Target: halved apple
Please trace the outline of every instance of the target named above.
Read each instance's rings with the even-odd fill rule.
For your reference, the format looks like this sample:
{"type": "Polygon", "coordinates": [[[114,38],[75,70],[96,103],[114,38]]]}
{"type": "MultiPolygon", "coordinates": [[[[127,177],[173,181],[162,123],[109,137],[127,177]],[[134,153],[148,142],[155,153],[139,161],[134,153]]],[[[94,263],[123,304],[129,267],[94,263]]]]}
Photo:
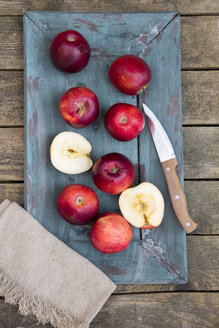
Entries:
{"type": "Polygon", "coordinates": [[[159,226],[162,221],[164,213],[164,200],[162,195],[158,188],[154,185],[147,182],[143,182],[137,186],[132,188],[127,189],[121,193],[119,200],[119,206],[123,216],[129,223],[136,227],[141,228],[150,229],[159,226]]]}
{"type": "Polygon", "coordinates": [[[60,133],[54,138],[50,147],[50,156],[52,165],[58,170],[64,173],[69,174],[78,174],[89,170],[93,166],[93,162],[89,156],[92,149],[91,144],[81,135],[77,133],[65,131],[65,132],[60,133]]]}

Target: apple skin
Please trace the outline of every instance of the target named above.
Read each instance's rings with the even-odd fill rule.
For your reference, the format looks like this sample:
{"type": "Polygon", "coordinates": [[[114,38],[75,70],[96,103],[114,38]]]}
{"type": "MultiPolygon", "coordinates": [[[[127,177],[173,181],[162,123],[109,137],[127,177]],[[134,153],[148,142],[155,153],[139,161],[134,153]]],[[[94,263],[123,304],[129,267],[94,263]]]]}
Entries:
{"type": "Polygon", "coordinates": [[[116,213],[112,212],[107,212],[100,215],[94,223],[90,233],[90,240],[94,248],[101,252],[110,254],[120,252],[127,248],[132,238],[133,232],[130,224],[120,215],[116,213]]]}
{"type": "Polygon", "coordinates": [[[127,157],[119,153],[109,153],[99,158],[93,167],[92,172],[93,181],[98,188],[104,192],[111,194],[118,194],[129,187],[132,183],[134,179],[135,173],[134,165],[132,163],[127,157]]]}
{"type": "Polygon", "coordinates": [[[99,102],[97,97],[94,92],[87,88],[83,87],[77,87],[67,90],[61,98],[59,107],[61,115],[67,123],[73,127],[77,128],[81,128],[85,127],[93,122],[98,118],[99,112],[99,102]]]}
{"type": "Polygon", "coordinates": [[[108,72],[109,78],[113,85],[119,90],[123,93],[129,95],[136,95],[140,93],[144,89],[148,86],[151,80],[151,72],[149,67],[145,61],[137,56],[133,55],[128,55],[128,54],[120,57],[115,60],[111,65],[108,72]]]}
{"type": "Polygon", "coordinates": [[[59,195],[57,201],[57,208],[59,213],[61,217],[70,223],[74,225],[83,225],[93,220],[98,213],[99,207],[99,201],[97,196],[95,192],[90,188],[84,185],[78,184],[71,184],[66,186],[59,195]]]}
{"type": "Polygon", "coordinates": [[[159,226],[154,227],[156,226],[148,225],[143,225],[145,226],[141,227],[141,229],[152,229],[157,227],[159,226]]]}
{"type": "Polygon", "coordinates": [[[139,135],[143,129],[145,125],[144,117],[140,110],[135,106],[130,104],[122,103],[117,103],[110,107],[106,114],[105,119],[105,124],[106,128],[111,135],[116,139],[122,141],[129,141],[133,139],[139,135]]]}
{"type": "Polygon", "coordinates": [[[72,73],[78,72],[84,69],[88,63],[90,56],[90,47],[86,39],[78,32],[74,30],[68,30],[58,34],[52,41],[50,47],[50,56],[53,63],[56,68],[60,70],[65,72],[72,73]]]}

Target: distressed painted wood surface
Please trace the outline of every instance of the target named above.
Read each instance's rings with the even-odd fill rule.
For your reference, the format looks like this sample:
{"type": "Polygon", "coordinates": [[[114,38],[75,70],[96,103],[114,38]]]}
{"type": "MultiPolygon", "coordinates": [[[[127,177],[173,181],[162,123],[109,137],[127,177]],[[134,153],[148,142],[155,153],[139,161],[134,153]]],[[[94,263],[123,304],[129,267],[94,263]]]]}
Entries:
{"type": "MultiPolygon", "coordinates": [[[[193,327],[191,328],[210,327],[214,328],[219,325],[215,319],[214,310],[218,300],[214,293],[204,293],[200,291],[218,290],[217,273],[217,267],[215,261],[217,254],[215,247],[216,243],[214,236],[188,236],[188,254],[189,280],[188,284],[177,286],[178,290],[192,290],[197,289],[200,293],[177,293],[177,299],[167,307],[165,312],[159,307],[151,311],[152,306],[157,303],[148,304],[146,309],[144,305],[139,311],[144,314],[144,320],[135,320],[140,308],[136,299],[128,309],[126,299],[121,301],[120,311],[103,311],[98,327],[115,327],[118,322],[118,313],[125,313],[121,317],[128,327],[140,328],[145,327],[156,328],[162,321],[162,328],[169,328],[175,321],[178,328],[193,327]],[[183,305],[176,310],[176,304],[182,301],[183,305]],[[199,259],[200,255],[202,260],[200,265],[199,259]],[[189,315],[190,321],[186,321],[189,315]],[[200,304],[205,303],[204,307],[200,304]]],[[[42,0],[22,1],[17,0],[8,2],[3,0],[0,3],[0,15],[22,15],[23,11],[28,10],[107,11],[148,11],[177,10],[186,15],[200,14],[204,15],[213,14],[213,16],[187,17],[181,18],[181,28],[184,35],[189,35],[181,40],[182,52],[182,67],[187,69],[200,68],[208,69],[211,64],[214,69],[219,68],[218,56],[213,55],[215,48],[218,52],[217,30],[218,10],[219,1],[215,0],[191,1],[153,1],[149,0],[125,1],[106,0],[90,1],[85,0],[61,1],[42,0]],[[194,61],[194,51],[196,51],[196,57],[194,61]]],[[[202,129],[194,126],[185,141],[188,130],[184,129],[184,151],[193,144],[193,131],[195,131],[195,142],[199,142],[200,160],[203,164],[203,171],[197,182],[196,170],[192,169],[193,175],[190,174],[191,165],[197,165],[190,158],[193,152],[189,151],[185,159],[185,178],[191,177],[192,181],[185,181],[185,187],[188,198],[190,212],[197,220],[199,226],[195,233],[206,234],[218,233],[216,224],[218,220],[218,181],[200,181],[200,179],[208,179],[208,166],[212,170],[211,164],[205,157],[203,149],[207,149],[207,144],[216,142],[217,130],[208,130],[202,138],[202,129]]],[[[218,124],[218,71],[182,71],[183,123],[190,125],[199,125],[218,124]]],[[[23,156],[23,133],[18,133],[14,130],[7,131],[7,138],[0,138],[1,149],[0,158],[5,150],[10,154],[9,171],[1,168],[1,180],[5,182],[0,185],[0,198],[10,197],[23,204],[23,184],[12,183],[8,184],[6,180],[23,180],[23,165],[20,161],[19,156],[23,156]],[[8,141],[14,133],[18,137],[13,139],[14,143],[8,141]],[[17,156],[11,158],[11,148],[17,156]]],[[[12,71],[0,71],[0,126],[6,126],[23,125],[22,72],[12,71]],[[13,93],[9,94],[9,89],[14,86],[13,93]]],[[[0,17],[0,70],[18,70],[23,68],[22,50],[22,18],[8,17],[0,17]]],[[[17,308],[6,304],[1,299],[0,312],[0,328],[41,328],[34,319],[17,314],[17,308]]],[[[122,285],[116,292],[129,293],[169,290],[174,290],[177,285],[122,285]]],[[[164,294],[165,302],[169,293],[156,293],[157,297],[164,294]]],[[[207,153],[214,162],[215,153],[207,153]]],[[[165,303],[158,303],[163,307],[165,303]]]]}
{"type": "Polygon", "coordinates": [[[119,285],[116,290],[116,293],[128,293],[168,291],[192,291],[196,290],[203,291],[218,291],[219,281],[219,277],[217,273],[219,269],[218,255],[219,249],[219,236],[195,236],[189,235],[187,238],[188,260],[188,273],[189,279],[186,284],[179,284],[157,285],[119,285]]]}
{"type": "Polygon", "coordinates": [[[25,10],[40,11],[76,11],[80,12],[93,11],[119,11],[124,12],[129,11],[133,12],[144,11],[147,9],[148,12],[153,11],[179,11],[180,14],[190,15],[199,14],[215,14],[219,13],[219,5],[217,0],[208,0],[204,1],[194,0],[184,0],[183,2],[179,0],[172,1],[160,0],[159,1],[147,0],[128,1],[120,0],[104,0],[106,1],[98,0],[93,1],[81,0],[76,0],[72,1],[66,0],[59,1],[47,0],[48,1],[40,0],[34,0],[30,1],[26,0],[14,0],[10,1],[10,6],[8,6],[8,1],[2,0],[1,3],[1,15],[21,15],[25,10]]]}
{"type": "MultiPolygon", "coordinates": [[[[159,119],[169,137],[174,148],[178,163],[178,174],[182,184],[184,180],[183,161],[182,120],[181,87],[180,44],[180,21],[178,16],[166,26],[161,35],[160,33],[144,48],[140,55],[144,59],[146,59],[153,73],[153,77],[150,86],[143,92],[139,96],[140,104],[145,102],[159,119]]],[[[185,267],[186,265],[186,248],[181,248],[185,241],[185,232],[180,226],[172,207],[167,185],[156,149],[155,149],[149,128],[147,125],[139,137],[139,160],[141,176],[140,177],[141,181],[147,181],[155,184],[163,194],[165,203],[164,219],[161,225],[155,230],[142,230],[142,247],[145,252],[143,256],[150,254],[151,249],[156,252],[158,262],[162,263],[162,258],[168,254],[168,270],[174,272],[178,270],[178,273],[185,272],[181,275],[186,275],[185,267]]],[[[140,257],[140,262],[145,269],[144,262],[140,257]]]]}
{"type": "MultiPolygon", "coordinates": [[[[203,126],[189,127],[187,126],[183,128],[184,142],[183,146],[184,150],[184,177],[187,179],[219,179],[218,164],[218,146],[219,130],[218,126],[211,127],[203,126]],[[193,159],[197,156],[199,161],[197,162],[193,159]]],[[[17,181],[23,180],[24,176],[23,172],[24,168],[23,158],[24,154],[24,132],[23,128],[9,128],[0,128],[0,181],[17,181]],[[5,163],[4,158],[8,158],[5,163]]]]}
{"type": "Polygon", "coordinates": [[[187,266],[185,233],[178,222],[172,209],[165,180],[158,160],[151,151],[153,144],[147,133],[127,143],[118,142],[107,133],[103,123],[105,112],[114,102],[127,102],[141,106],[142,98],[124,96],[110,84],[107,74],[110,64],[116,57],[128,52],[146,58],[152,71],[153,78],[147,94],[147,102],[163,122],[174,144],[182,179],[183,179],[182,140],[182,121],[180,71],[180,20],[176,13],[103,14],[42,13],[27,12],[24,16],[25,84],[25,199],[25,207],[41,224],[72,248],[90,260],[102,270],[117,284],[187,282],[187,266]],[[97,122],[79,132],[93,144],[92,158],[96,161],[103,154],[115,151],[126,155],[136,167],[136,178],[134,185],[138,184],[137,175],[141,181],[145,181],[145,170],[148,181],[154,182],[163,193],[166,205],[165,218],[160,227],[147,233],[143,232],[141,239],[140,230],[133,228],[133,238],[127,250],[116,254],[102,254],[91,247],[88,228],[73,226],[59,218],[55,204],[58,194],[69,183],[80,183],[88,185],[95,190],[100,200],[100,213],[109,210],[118,211],[118,197],[104,194],[94,186],[90,172],[75,176],[71,176],[60,173],[52,167],[49,157],[49,147],[54,136],[64,130],[73,131],[60,116],[58,105],[61,95],[72,86],[82,86],[91,87],[100,100],[101,113],[97,122]],[[49,43],[59,32],[73,27],[80,31],[89,41],[92,51],[90,62],[86,69],[76,75],[64,74],[56,70],[51,62],[49,54],[49,43]],[[165,110],[170,107],[170,114],[165,110]]]}
{"type": "MultiPolygon", "coordinates": [[[[200,69],[206,68],[217,69],[219,66],[219,58],[218,54],[219,50],[218,36],[219,30],[219,16],[195,16],[193,17],[181,17],[181,31],[182,35],[181,39],[182,57],[182,69],[189,69],[193,68],[200,69]]],[[[22,21],[22,17],[1,17],[0,24],[0,40],[1,44],[0,51],[0,69],[23,69],[22,21]]],[[[141,9],[145,11],[146,7],[141,9]]],[[[118,6],[118,11],[121,10],[118,6]]]]}
{"type": "MultiPolygon", "coordinates": [[[[213,293],[163,293],[161,294],[153,293],[151,294],[129,295],[113,295],[107,302],[91,324],[89,328],[113,328],[117,327],[122,328],[158,328],[163,327],[176,328],[183,328],[187,327],[192,328],[216,328],[219,324],[218,316],[219,306],[219,294],[213,293]]],[[[36,327],[43,328],[43,326],[36,326],[37,322],[29,317],[22,317],[17,314],[17,308],[14,306],[3,304],[3,300],[0,300],[0,327],[5,328],[34,328],[36,327]],[[10,316],[8,320],[8,313],[10,316]]],[[[51,328],[50,324],[45,326],[45,328],[51,328]]]]}
{"type": "MultiPolygon", "coordinates": [[[[219,71],[214,70],[212,71],[182,71],[182,87],[183,121],[184,125],[190,124],[197,125],[219,124],[219,111],[217,106],[219,101],[219,71]]],[[[0,71],[0,96],[1,100],[0,105],[0,126],[22,126],[24,122],[23,93],[23,71],[0,71]],[[13,88],[13,93],[10,92],[13,88]]]]}
{"type": "MultiPolygon", "coordinates": [[[[192,217],[197,221],[198,225],[197,229],[191,234],[195,235],[201,235],[208,234],[210,235],[219,234],[219,210],[217,210],[218,206],[219,190],[219,181],[193,181],[185,181],[184,186],[188,204],[189,211],[192,217]],[[208,222],[206,225],[206,217],[208,222]]],[[[0,183],[0,202],[7,198],[13,201],[15,201],[22,206],[24,205],[24,199],[23,195],[24,189],[24,183],[17,183],[0,183]]]]}

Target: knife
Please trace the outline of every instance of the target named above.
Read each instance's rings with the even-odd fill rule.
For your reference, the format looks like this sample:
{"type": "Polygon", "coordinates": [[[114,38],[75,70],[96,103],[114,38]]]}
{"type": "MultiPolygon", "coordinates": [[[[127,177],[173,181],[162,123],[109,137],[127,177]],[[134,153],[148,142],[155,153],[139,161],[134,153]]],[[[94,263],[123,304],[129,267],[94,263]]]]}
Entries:
{"type": "Polygon", "coordinates": [[[146,115],[147,120],[150,131],[158,154],[164,173],[166,179],[171,200],[175,213],[179,221],[186,232],[189,233],[195,230],[198,225],[193,221],[188,212],[187,203],[184,191],[176,172],[176,168],[178,163],[175,155],[174,150],[168,136],[163,127],[157,118],[151,110],[143,103],[143,108],[146,115]]]}

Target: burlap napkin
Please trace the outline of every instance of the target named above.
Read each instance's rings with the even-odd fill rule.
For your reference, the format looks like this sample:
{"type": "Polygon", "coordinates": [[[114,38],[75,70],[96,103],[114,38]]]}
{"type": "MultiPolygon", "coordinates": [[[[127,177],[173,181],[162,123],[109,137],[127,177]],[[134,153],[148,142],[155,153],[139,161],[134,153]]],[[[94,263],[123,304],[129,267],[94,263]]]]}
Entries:
{"type": "Polygon", "coordinates": [[[32,314],[43,324],[50,322],[54,327],[63,328],[87,328],[92,320],[101,308],[116,286],[108,277],[86,259],[81,256],[69,248],[46,230],[29,214],[25,210],[15,203],[5,200],[0,206],[0,296],[5,297],[5,301],[12,304],[18,304],[20,313],[24,315],[32,314]]]}

